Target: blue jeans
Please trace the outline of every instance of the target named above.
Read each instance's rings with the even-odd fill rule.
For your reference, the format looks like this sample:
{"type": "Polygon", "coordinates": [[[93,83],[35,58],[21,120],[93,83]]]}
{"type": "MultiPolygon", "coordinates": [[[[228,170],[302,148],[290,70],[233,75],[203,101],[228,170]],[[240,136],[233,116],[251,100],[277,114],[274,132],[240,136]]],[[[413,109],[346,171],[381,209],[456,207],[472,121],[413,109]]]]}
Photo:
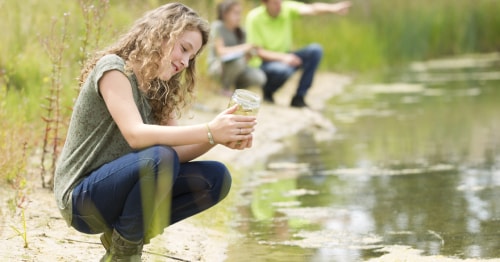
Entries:
{"type": "Polygon", "coordinates": [[[150,239],[159,234],[168,226],[205,210],[220,202],[228,194],[231,184],[231,177],[227,169],[222,163],[213,161],[194,161],[180,164],[177,154],[171,147],[161,146],[154,146],[141,151],[130,153],[102,166],[91,173],[74,188],[72,196],[73,212],[72,226],[77,230],[84,233],[92,234],[117,230],[126,240],[135,241],[143,239],[148,244],[150,239]]]}
{"type": "Polygon", "coordinates": [[[273,61],[263,62],[260,68],[264,71],[267,77],[267,82],[264,84],[263,89],[264,94],[271,95],[275,92],[299,69],[303,69],[303,71],[296,92],[296,96],[300,96],[304,97],[312,84],[316,70],[321,60],[323,53],[322,47],[318,44],[311,44],[293,53],[302,59],[302,64],[296,68],[284,63],[273,61]]]}

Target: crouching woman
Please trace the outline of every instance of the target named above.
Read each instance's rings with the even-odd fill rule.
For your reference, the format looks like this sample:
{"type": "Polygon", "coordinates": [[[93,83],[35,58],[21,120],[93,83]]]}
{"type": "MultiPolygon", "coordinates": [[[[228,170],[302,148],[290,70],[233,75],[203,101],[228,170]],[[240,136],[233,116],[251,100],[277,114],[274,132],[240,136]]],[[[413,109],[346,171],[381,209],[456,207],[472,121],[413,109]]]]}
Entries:
{"type": "Polygon", "coordinates": [[[73,110],[67,136],[56,170],[54,190],[57,203],[62,215],[70,226],[83,233],[90,234],[101,234],[101,241],[106,251],[101,261],[140,261],[143,246],[170,225],[201,212],[217,204],[228,194],[231,184],[231,177],[224,164],[214,161],[193,161],[219,143],[233,149],[244,149],[252,146],[252,135],[256,121],[255,117],[234,115],[235,107],[228,108],[206,123],[182,126],[176,124],[181,112],[186,107],[194,94],[196,59],[208,40],[209,24],[189,7],[178,3],[170,3],[148,12],[133,25],[131,29],[110,46],[91,57],[83,68],[80,78],[81,90],[73,110]]]}

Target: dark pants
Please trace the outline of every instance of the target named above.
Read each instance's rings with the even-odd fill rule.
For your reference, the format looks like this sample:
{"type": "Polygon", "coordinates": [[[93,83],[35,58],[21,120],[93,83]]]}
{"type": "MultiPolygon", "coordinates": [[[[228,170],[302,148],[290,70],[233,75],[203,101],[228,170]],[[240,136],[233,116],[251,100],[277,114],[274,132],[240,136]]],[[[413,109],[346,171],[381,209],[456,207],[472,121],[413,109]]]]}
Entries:
{"type": "Polygon", "coordinates": [[[322,47],[318,44],[310,44],[304,48],[294,52],[293,53],[302,59],[302,65],[297,67],[293,67],[285,63],[273,61],[269,62],[263,62],[260,68],[266,73],[267,81],[263,87],[264,93],[271,95],[275,92],[299,69],[304,69],[297,88],[296,95],[304,97],[311,86],[314,78],[315,73],[323,55],[322,47]]]}
{"type": "Polygon", "coordinates": [[[194,161],[180,164],[176,153],[172,148],[164,146],[155,146],[144,150],[128,154],[104,165],[91,173],[75,187],[72,194],[73,212],[72,226],[80,232],[94,234],[116,229],[126,240],[137,241],[141,239],[148,243],[151,238],[161,233],[168,226],[212,207],[226,197],[230,189],[231,183],[231,177],[226,167],[221,163],[213,161],[194,161]]]}

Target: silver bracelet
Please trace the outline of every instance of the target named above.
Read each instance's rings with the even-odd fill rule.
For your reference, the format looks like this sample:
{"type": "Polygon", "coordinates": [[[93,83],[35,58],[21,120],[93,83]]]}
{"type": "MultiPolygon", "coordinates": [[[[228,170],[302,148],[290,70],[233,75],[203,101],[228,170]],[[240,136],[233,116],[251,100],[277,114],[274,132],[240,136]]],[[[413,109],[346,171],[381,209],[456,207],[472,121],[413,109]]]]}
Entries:
{"type": "Polygon", "coordinates": [[[207,131],[208,140],[211,145],[215,145],[215,141],[214,141],[212,133],[209,127],[208,122],[206,125],[207,129],[208,133],[207,131]]]}

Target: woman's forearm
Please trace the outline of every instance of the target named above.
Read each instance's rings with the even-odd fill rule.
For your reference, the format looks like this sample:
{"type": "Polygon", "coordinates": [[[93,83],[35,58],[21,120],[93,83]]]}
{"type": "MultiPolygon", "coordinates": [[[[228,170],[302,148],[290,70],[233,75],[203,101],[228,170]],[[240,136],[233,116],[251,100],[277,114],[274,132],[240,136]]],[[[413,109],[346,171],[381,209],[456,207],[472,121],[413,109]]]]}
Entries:
{"type": "Polygon", "coordinates": [[[190,161],[204,154],[214,147],[215,146],[208,143],[203,143],[201,144],[187,145],[181,146],[177,146],[173,147],[176,152],[177,152],[180,162],[182,163],[190,161]]]}

